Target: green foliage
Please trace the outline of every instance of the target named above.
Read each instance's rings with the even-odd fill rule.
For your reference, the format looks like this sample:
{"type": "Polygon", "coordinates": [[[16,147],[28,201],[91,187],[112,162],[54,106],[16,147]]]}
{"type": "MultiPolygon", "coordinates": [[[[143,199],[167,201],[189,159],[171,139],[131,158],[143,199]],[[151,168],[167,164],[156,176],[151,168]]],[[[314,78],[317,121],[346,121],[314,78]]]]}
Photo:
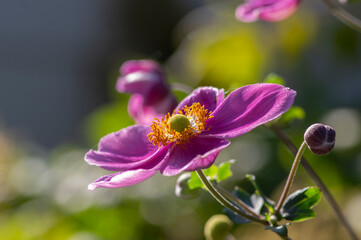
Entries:
{"type": "Polygon", "coordinates": [[[273,213],[275,203],[270,199],[266,196],[260,188],[256,181],[255,175],[247,174],[245,179],[249,181],[253,186],[255,190],[255,194],[256,194],[261,197],[264,201],[265,206],[267,207],[270,213],[273,213]]]}
{"type": "Polygon", "coordinates": [[[281,85],[285,86],[285,80],[281,76],[274,73],[270,73],[265,77],[264,82],[265,83],[272,83],[281,85]]]}
{"type": "Polygon", "coordinates": [[[277,226],[269,226],[265,227],[266,230],[270,230],[274,232],[280,236],[281,236],[282,239],[288,239],[288,234],[287,225],[290,225],[288,224],[283,224],[285,225],[277,226]]]}
{"type": "MultiPolygon", "coordinates": [[[[229,160],[231,161],[224,162],[219,165],[220,166],[213,165],[204,171],[204,173],[210,181],[215,182],[220,182],[225,180],[232,176],[231,165],[235,161],[233,160],[229,160]]],[[[196,172],[192,172],[190,178],[188,182],[188,185],[191,190],[193,189],[200,188],[205,188],[202,182],[199,178],[196,172]]]]}
{"type": "Polygon", "coordinates": [[[227,179],[233,175],[231,169],[231,164],[235,161],[227,161],[229,162],[225,162],[219,165],[217,175],[217,180],[218,182],[223,181],[227,179]]]}
{"type": "Polygon", "coordinates": [[[279,125],[284,126],[290,124],[293,120],[298,119],[303,120],[305,117],[305,113],[304,109],[298,106],[292,106],[289,110],[282,115],[281,118],[278,119],[277,122],[279,125]]]}
{"type": "Polygon", "coordinates": [[[192,199],[197,197],[201,191],[201,190],[200,186],[199,188],[190,189],[189,184],[190,179],[191,177],[191,173],[187,172],[188,173],[183,173],[178,179],[176,183],[175,192],[176,196],[181,198],[188,199],[192,199]]]}
{"type": "Polygon", "coordinates": [[[297,221],[303,221],[315,217],[315,213],[311,208],[319,202],[321,197],[321,192],[318,188],[314,187],[307,187],[297,191],[289,195],[284,204],[281,210],[282,217],[288,220],[297,221]]]}
{"type": "MultiPolygon", "coordinates": [[[[274,210],[274,202],[266,197],[261,190],[256,182],[255,176],[249,174],[245,176],[245,180],[253,186],[253,192],[248,192],[245,190],[237,187],[231,194],[241,201],[255,212],[266,216],[266,218],[272,214],[274,210]]],[[[250,221],[234,213],[228,209],[223,209],[224,213],[235,223],[238,224],[249,223],[250,221]]]]}
{"type": "MultiPolygon", "coordinates": [[[[257,213],[261,213],[261,210],[264,204],[264,199],[256,194],[254,194],[250,195],[249,193],[242,189],[238,188],[232,192],[232,196],[233,195],[251,208],[257,213]]],[[[235,213],[230,210],[226,208],[223,211],[234,223],[239,224],[250,223],[250,220],[247,219],[235,214],[235,213]]]]}
{"type": "MultiPolygon", "coordinates": [[[[279,125],[284,126],[290,124],[293,120],[298,119],[303,120],[305,117],[305,112],[302,107],[296,106],[292,106],[291,108],[278,119],[276,120],[279,125]]],[[[281,85],[285,86],[286,84],[284,78],[277,74],[273,73],[269,73],[265,78],[263,82],[266,83],[272,83],[281,85]]]]}

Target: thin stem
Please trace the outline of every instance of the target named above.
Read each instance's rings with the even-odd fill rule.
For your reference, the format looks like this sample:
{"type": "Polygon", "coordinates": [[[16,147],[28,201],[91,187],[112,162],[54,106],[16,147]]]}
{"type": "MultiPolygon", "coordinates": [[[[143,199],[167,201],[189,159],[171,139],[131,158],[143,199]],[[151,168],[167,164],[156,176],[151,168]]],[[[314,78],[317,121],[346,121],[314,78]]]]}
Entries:
{"type": "Polygon", "coordinates": [[[291,187],[298,168],[300,162],[303,154],[307,146],[308,145],[304,142],[303,142],[300,147],[296,155],[290,172],[285,186],[282,193],[280,198],[276,206],[274,215],[275,214],[276,216],[279,212],[282,206],[288,195],[289,191],[291,187]]]}
{"type": "Polygon", "coordinates": [[[234,212],[238,215],[239,215],[249,220],[263,224],[268,226],[269,225],[268,221],[247,214],[243,212],[237,207],[235,206],[231,203],[222,195],[214,187],[209,181],[202,171],[203,170],[196,170],[197,173],[199,177],[210,193],[220,204],[234,212]]]}
{"type": "MultiPolygon", "coordinates": [[[[336,215],[336,216],[339,221],[344,227],[352,240],[357,240],[359,239],[346,219],[342,213],[342,212],[336,201],[326,186],[304,157],[301,158],[301,163],[303,167],[321,191],[323,195],[330,205],[336,215]]],[[[274,132],[295,156],[298,150],[293,143],[288,137],[277,125],[274,124],[270,127],[274,132]]]]}
{"type": "Polygon", "coordinates": [[[227,198],[231,200],[248,212],[254,216],[260,218],[261,220],[262,216],[258,214],[251,208],[241,200],[236,197],[226,190],[220,187],[214,186],[217,190],[227,198]]]}
{"type": "Polygon", "coordinates": [[[355,29],[356,30],[361,32],[361,20],[352,15],[337,4],[333,1],[335,0],[323,0],[328,7],[329,7],[332,14],[341,21],[350,27],[355,29]]]}

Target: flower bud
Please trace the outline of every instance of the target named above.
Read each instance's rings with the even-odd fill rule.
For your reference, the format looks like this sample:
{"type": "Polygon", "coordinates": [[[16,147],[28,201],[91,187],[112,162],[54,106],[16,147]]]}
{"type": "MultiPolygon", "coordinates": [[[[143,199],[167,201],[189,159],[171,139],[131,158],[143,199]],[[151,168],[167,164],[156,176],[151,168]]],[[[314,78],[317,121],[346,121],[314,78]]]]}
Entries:
{"type": "Polygon", "coordinates": [[[165,74],[162,68],[157,62],[150,60],[132,60],[124,63],[121,67],[120,71],[122,75],[118,79],[116,85],[117,92],[133,94],[132,95],[128,103],[128,111],[137,124],[150,124],[155,118],[159,118],[170,112],[172,112],[177,105],[177,101],[174,95],[173,95],[167,82],[165,74]]]}
{"type": "Polygon", "coordinates": [[[231,220],[225,215],[221,214],[219,214],[212,216],[206,223],[204,228],[204,232],[206,240],[224,240],[229,233],[231,229],[233,224],[231,220]]]}
{"type": "Polygon", "coordinates": [[[256,21],[260,19],[271,22],[284,20],[293,14],[297,10],[300,0],[249,0],[244,3],[238,6],[236,12],[236,17],[239,21],[246,22],[252,22],[256,21]]]}
{"type": "Polygon", "coordinates": [[[332,127],[318,123],[311,125],[306,131],[304,135],[304,139],[310,150],[314,153],[318,155],[323,155],[327,154],[333,149],[335,142],[335,135],[336,135],[335,131],[332,127]]]}
{"type": "Polygon", "coordinates": [[[187,172],[187,173],[182,174],[177,180],[176,184],[175,191],[176,196],[182,198],[187,199],[191,199],[195,198],[200,194],[201,190],[200,188],[194,189],[190,189],[188,185],[188,182],[191,176],[191,174],[187,172]]]}

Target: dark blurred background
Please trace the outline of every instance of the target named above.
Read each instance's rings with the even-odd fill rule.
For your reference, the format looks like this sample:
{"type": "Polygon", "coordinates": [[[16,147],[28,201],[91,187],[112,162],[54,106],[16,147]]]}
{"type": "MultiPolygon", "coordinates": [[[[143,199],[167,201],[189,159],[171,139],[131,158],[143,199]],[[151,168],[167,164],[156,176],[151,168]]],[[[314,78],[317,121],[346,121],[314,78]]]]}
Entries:
{"type": "Polygon", "coordinates": [[[179,1],[113,0],[103,1],[95,0],[63,1],[51,2],[43,0],[15,0],[0,2],[0,78],[1,82],[0,95],[0,120],[4,126],[15,129],[24,137],[32,140],[49,149],[65,141],[79,138],[79,128],[86,115],[92,110],[109,100],[107,93],[107,80],[111,71],[120,67],[121,63],[130,57],[141,57],[154,58],[163,61],[173,52],[175,47],[172,43],[172,32],[175,26],[184,15],[192,9],[200,5],[200,1],[179,1]]]}
{"type": "MultiPolygon", "coordinates": [[[[9,240],[67,239],[71,240],[146,239],[203,240],[203,224],[214,214],[222,212],[222,207],[204,191],[198,199],[184,200],[174,196],[175,177],[156,176],[138,185],[120,189],[99,189],[88,192],[87,185],[99,177],[110,172],[85,164],[83,155],[91,148],[96,148],[97,141],[104,135],[134,123],[127,113],[127,95],[117,93],[114,88],[121,64],[126,60],[147,58],[159,61],[166,70],[169,81],[188,85],[192,87],[212,85],[230,91],[247,84],[261,82],[271,71],[285,78],[286,85],[297,91],[295,105],[301,107],[297,119],[283,126],[285,131],[297,145],[301,143],[304,130],[312,123],[321,122],[333,126],[337,133],[335,150],[327,156],[319,157],[306,152],[307,158],[334,195],[357,233],[361,236],[361,94],[361,34],[346,26],[331,15],[329,9],[320,1],[303,1],[295,14],[287,20],[276,23],[240,23],[234,19],[234,10],[241,1],[183,0],[80,0],[74,1],[6,0],[0,3],[0,237],[9,240]]],[[[221,152],[216,163],[233,159],[237,160],[232,168],[234,176],[222,184],[229,189],[238,184],[246,173],[254,174],[267,195],[277,200],[294,158],[272,132],[265,128],[258,129],[233,141],[230,147],[221,152]]],[[[346,233],[336,220],[327,202],[323,200],[315,209],[317,217],[311,221],[292,224],[289,229],[293,239],[347,239],[346,233]]],[[[263,231],[263,226],[251,224],[232,228],[232,232],[237,239],[278,239],[273,233],[263,231]]],[[[300,167],[293,190],[314,184],[300,167]]],[[[350,3],[343,6],[357,16],[361,16],[361,3],[350,3]]]]}

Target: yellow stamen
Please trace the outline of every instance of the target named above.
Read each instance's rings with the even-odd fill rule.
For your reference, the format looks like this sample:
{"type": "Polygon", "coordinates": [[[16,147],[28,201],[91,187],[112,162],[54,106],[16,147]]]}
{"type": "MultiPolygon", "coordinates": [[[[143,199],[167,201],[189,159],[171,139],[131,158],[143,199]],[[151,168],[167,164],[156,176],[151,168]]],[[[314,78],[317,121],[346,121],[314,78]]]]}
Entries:
{"type": "Polygon", "coordinates": [[[174,142],[183,145],[189,141],[189,140],[205,130],[206,125],[205,121],[213,116],[209,115],[213,112],[209,112],[199,102],[193,103],[191,107],[185,106],[182,110],[174,111],[172,115],[168,113],[165,117],[160,119],[160,120],[156,117],[151,126],[152,132],[148,134],[148,138],[150,142],[157,146],[165,146],[174,142]]]}

